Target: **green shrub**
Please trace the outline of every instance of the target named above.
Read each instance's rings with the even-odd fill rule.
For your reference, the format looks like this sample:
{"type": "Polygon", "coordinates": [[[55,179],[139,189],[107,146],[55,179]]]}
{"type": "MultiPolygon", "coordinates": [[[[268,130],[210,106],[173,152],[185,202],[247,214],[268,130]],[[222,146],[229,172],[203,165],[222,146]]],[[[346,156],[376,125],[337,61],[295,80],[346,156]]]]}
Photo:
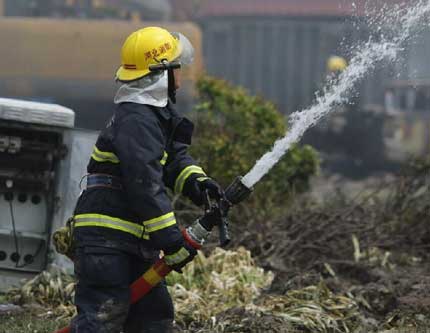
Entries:
{"type": "MultiPolygon", "coordinates": [[[[263,154],[272,147],[275,140],[285,135],[286,129],[286,118],[278,112],[272,103],[265,101],[259,97],[250,96],[243,88],[234,87],[224,81],[205,76],[198,81],[199,102],[193,115],[196,126],[195,141],[191,148],[191,154],[198,159],[209,175],[218,180],[222,185],[227,186],[237,176],[246,174],[263,154]]],[[[308,188],[310,177],[317,172],[319,162],[316,152],[309,146],[300,147],[296,146],[288,153],[256,187],[252,197],[253,205],[253,217],[263,212],[263,216],[267,218],[267,212],[273,212],[274,207],[284,206],[289,200],[292,193],[301,192],[308,188]]]]}

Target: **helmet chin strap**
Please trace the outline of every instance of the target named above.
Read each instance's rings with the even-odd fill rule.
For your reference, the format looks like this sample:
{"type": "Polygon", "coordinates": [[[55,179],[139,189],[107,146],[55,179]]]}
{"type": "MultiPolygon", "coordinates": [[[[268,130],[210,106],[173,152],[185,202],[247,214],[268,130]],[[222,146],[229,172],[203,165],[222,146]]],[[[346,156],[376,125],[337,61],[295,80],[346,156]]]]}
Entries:
{"type": "Polygon", "coordinates": [[[149,66],[150,71],[153,72],[165,70],[167,70],[168,74],[168,97],[174,105],[176,102],[176,93],[175,82],[174,69],[176,69],[181,68],[181,67],[180,63],[174,61],[172,62],[168,62],[168,61],[164,59],[158,64],[149,66]]]}
{"type": "Polygon", "coordinates": [[[167,70],[168,74],[168,96],[172,103],[175,104],[176,104],[176,96],[175,79],[174,72],[172,68],[170,68],[167,70]]]}

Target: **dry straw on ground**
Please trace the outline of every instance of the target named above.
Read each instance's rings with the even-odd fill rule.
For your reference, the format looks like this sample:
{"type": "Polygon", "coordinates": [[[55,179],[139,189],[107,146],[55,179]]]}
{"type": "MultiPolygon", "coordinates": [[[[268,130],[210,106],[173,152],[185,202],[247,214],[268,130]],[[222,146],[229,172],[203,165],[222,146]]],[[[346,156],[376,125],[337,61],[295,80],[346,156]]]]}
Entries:
{"type": "Polygon", "coordinates": [[[196,259],[186,267],[182,275],[174,273],[168,279],[170,291],[175,302],[176,316],[178,323],[185,325],[193,321],[203,322],[209,320],[214,316],[230,308],[249,304],[260,295],[262,288],[269,286],[273,278],[272,273],[266,272],[261,268],[257,267],[251,257],[250,252],[241,247],[236,251],[228,251],[218,248],[207,258],[201,251],[196,259]]]}
{"type": "Polygon", "coordinates": [[[75,283],[73,277],[57,269],[51,269],[53,270],[43,272],[27,282],[20,288],[12,289],[8,294],[8,299],[17,304],[26,304],[43,305],[47,310],[45,314],[48,317],[54,317],[58,320],[62,320],[63,318],[72,317],[76,312],[73,303],[75,283]]]}

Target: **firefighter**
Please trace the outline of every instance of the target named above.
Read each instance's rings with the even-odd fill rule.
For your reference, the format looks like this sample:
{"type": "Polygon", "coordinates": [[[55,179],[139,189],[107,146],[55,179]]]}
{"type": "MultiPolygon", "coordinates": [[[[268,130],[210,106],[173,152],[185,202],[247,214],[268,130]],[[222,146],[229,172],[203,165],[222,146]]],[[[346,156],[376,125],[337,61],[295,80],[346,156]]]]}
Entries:
{"type": "Polygon", "coordinates": [[[338,56],[330,56],[327,61],[326,67],[329,74],[339,75],[341,73],[348,67],[348,63],[346,59],[342,57],[338,56]]]}
{"type": "Polygon", "coordinates": [[[121,85],[115,97],[116,111],[98,137],[87,168],[86,188],[79,198],[74,215],[73,231],[75,272],[78,280],[75,297],[78,314],[72,321],[72,333],[119,333],[168,332],[172,330],[174,314],[173,304],[165,284],[160,284],[136,304],[129,306],[130,296],[129,285],[146,271],[158,258],[162,249],[167,264],[178,271],[196,255],[195,249],[186,243],[179,229],[167,191],[167,187],[176,193],[185,195],[198,205],[203,203],[205,193],[216,200],[223,196],[223,191],[216,181],[208,177],[187,152],[193,130],[192,122],[178,114],[173,107],[175,92],[180,86],[180,66],[190,64],[193,59],[193,49],[187,38],[179,33],[172,33],[158,27],[148,27],[132,33],[125,42],[122,49],[122,63],[116,75],[121,85]]]}

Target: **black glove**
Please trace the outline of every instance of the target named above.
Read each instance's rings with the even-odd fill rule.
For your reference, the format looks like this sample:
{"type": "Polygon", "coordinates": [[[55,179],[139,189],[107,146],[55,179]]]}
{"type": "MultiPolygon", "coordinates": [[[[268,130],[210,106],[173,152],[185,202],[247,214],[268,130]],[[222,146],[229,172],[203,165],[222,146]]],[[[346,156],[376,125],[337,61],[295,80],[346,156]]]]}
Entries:
{"type": "Polygon", "coordinates": [[[185,265],[193,260],[193,259],[197,254],[197,250],[195,249],[190,245],[186,242],[184,242],[184,244],[179,250],[169,254],[166,253],[164,257],[166,264],[169,266],[174,270],[179,273],[182,273],[182,269],[185,265]]]}
{"type": "Polygon", "coordinates": [[[205,201],[205,192],[207,191],[211,199],[218,200],[224,197],[224,192],[220,185],[214,180],[208,177],[200,175],[192,175],[187,180],[184,185],[183,194],[192,200],[197,206],[201,206],[205,201]]]}

